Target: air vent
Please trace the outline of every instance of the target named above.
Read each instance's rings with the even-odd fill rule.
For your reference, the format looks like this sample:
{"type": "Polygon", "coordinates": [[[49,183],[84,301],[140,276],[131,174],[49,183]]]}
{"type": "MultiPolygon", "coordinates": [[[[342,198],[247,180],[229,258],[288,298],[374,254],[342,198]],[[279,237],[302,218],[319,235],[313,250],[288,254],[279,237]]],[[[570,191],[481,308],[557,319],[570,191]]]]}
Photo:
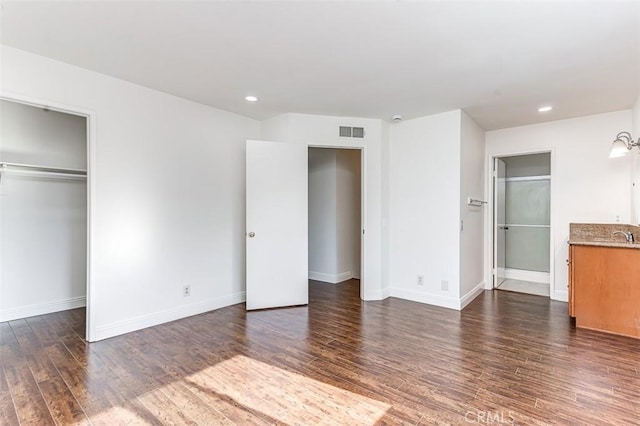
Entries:
{"type": "Polygon", "coordinates": [[[362,127],[354,127],[340,126],[339,129],[339,137],[343,137],[364,138],[364,128],[362,127]]]}
{"type": "Polygon", "coordinates": [[[339,129],[339,136],[342,137],[351,137],[352,135],[352,128],[350,127],[340,126],[339,129]]]}

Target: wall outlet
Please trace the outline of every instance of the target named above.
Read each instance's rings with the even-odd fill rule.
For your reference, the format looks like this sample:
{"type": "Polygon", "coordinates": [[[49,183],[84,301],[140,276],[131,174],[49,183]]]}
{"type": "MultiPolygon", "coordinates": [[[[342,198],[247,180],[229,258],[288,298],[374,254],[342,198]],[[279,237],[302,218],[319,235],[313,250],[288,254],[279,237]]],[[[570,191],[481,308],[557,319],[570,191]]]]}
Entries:
{"type": "Polygon", "coordinates": [[[185,285],[183,288],[183,297],[189,297],[191,293],[190,285],[185,285]]]}
{"type": "Polygon", "coordinates": [[[441,283],[441,290],[446,291],[448,291],[449,287],[449,284],[447,280],[442,280],[441,283]]]}
{"type": "Polygon", "coordinates": [[[424,285],[424,276],[422,275],[418,275],[417,278],[417,285],[421,285],[420,286],[424,285]]]}

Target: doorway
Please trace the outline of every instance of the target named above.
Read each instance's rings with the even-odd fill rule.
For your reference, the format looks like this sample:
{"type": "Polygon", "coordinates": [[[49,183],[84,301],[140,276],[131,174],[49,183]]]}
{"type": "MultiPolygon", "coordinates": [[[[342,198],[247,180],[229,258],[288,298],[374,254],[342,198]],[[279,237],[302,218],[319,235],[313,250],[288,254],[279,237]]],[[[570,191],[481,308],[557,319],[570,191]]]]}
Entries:
{"type": "Polygon", "coordinates": [[[78,113],[29,100],[2,96],[0,100],[0,118],[2,122],[2,144],[0,151],[0,262],[3,273],[0,279],[0,321],[7,321],[85,307],[84,317],[85,333],[82,337],[89,341],[89,243],[89,207],[88,156],[91,131],[89,114],[78,113]]]}
{"type": "Polygon", "coordinates": [[[550,247],[551,225],[550,217],[551,191],[551,154],[544,153],[499,157],[493,158],[493,285],[494,289],[518,292],[550,297],[550,278],[551,264],[550,247]]]}
{"type": "Polygon", "coordinates": [[[309,163],[308,167],[309,239],[309,280],[317,281],[328,285],[335,284],[357,286],[360,293],[362,247],[362,155],[359,149],[318,148],[310,147],[308,151],[309,163]]]}

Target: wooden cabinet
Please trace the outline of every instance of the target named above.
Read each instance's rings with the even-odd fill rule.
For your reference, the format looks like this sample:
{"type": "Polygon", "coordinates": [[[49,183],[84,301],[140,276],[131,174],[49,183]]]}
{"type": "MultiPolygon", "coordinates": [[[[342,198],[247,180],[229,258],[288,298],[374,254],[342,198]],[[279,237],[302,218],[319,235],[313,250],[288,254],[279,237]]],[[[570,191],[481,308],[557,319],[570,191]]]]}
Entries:
{"type": "Polygon", "coordinates": [[[576,318],[576,326],[591,329],[640,338],[640,249],[582,245],[571,245],[569,252],[569,315],[576,318]]]}

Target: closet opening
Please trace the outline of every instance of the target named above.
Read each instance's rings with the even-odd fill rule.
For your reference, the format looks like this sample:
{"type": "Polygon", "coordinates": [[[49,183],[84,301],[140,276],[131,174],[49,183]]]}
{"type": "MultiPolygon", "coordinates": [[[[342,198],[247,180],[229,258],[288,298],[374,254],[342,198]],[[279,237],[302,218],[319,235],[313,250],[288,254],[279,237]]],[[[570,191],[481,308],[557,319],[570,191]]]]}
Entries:
{"type": "Polygon", "coordinates": [[[551,153],[544,153],[498,157],[493,158],[493,289],[518,292],[550,297],[551,271],[551,188],[551,153]]]}
{"type": "Polygon", "coordinates": [[[326,148],[310,147],[308,151],[309,165],[308,169],[309,237],[309,280],[328,285],[340,284],[338,291],[344,291],[344,297],[361,297],[362,233],[362,149],[326,148]]]}
{"type": "Polygon", "coordinates": [[[88,317],[88,249],[89,245],[88,208],[89,195],[87,178],[89,134],[89,116],[74,113],[25,101],[3,97],[0,102],[0,271],[0,322],[19,320],[69,310],[79,310],[72,315],[79,320],[76,328],[80,338],[89,339],[88,317]]]}

